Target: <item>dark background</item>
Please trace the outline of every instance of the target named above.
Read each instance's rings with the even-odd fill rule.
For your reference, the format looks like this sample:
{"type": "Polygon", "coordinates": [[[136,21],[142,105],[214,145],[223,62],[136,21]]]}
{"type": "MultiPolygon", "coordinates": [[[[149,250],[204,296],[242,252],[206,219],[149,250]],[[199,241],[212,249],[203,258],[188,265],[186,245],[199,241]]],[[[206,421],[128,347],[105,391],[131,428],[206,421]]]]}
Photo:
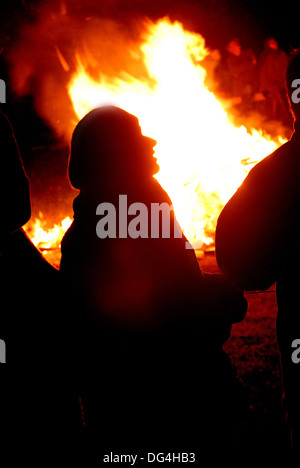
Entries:
{"type": "MultiPolygon", "coordinates": [[[[191,0],[187,1],[179,0],[106,0],[99,2],[88,0],[65,0],[68,10],[79,16],[98,15],[116,18],[120,21],[127,21],[129,16],[147,16],[153,19],[167,15],[172,19],[184,20],[186,28],[190,27],[205,36],[209,45],[222,48],[225,42],[235,36],[239,37],[245,46],[259,49],[261,41],[268,35],[275,36],[286,51],[291,47],[299,47],[299,23],[298,14],[300,9],[299,2],[293,1],[279,2],[264,0],[257,2],[249,0],[191,0]]],[[[54,8],[64,3],[64,1],[34,0],[9,0],[0,4],[1,25],[0,38],[2,47],[8,45],[17,35],[21,25],[27,22],[34,22],[39,14],[40,9],[48,4],[54,8]]]]}

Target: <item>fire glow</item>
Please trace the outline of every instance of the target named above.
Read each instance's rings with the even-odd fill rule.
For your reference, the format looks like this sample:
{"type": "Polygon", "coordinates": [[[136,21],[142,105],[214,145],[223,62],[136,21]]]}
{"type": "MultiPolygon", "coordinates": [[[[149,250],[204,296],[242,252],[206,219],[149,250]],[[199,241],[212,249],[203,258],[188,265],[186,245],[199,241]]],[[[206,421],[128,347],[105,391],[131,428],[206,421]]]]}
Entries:
{"type": "Polygon", "coordinates": [[[143,133],[156,139],[155,155],[160,166],[160,170],[156,177],[173,201],[177,218],[187,237],[195,248],[200,244],[207,246],[213,245],[215,228],[218,216],[222,208],[242,182],[252,166],[283,143],[284,139],[279,137],[275,142],[260,130],[254,129],[249,132],[244,126],[236,127],[230,120],[221,102],[204,86],[205,70],[200,63],[209,53],[205,46],[205,41],[202,35],[185,31],[180,23],[172,23],[166,18],[155,23],[147,22],[143,39],[138,50],[133,50],[132,54],[142,59],[148,73],[148,78],[137,79],[124,70],[121,76],[115,79],[100,73],[97,79],[89,74],[86,64],[92,58],[77,54],[77,69],[73,74],[66,90],[72,102],[78,121],[90,110],[101,105],[111,104],[122,108],[138,117],[143,133]]]}
{"type": "MultiPolygon", "coordinates": [[[[40,213],[40,217],[35,219],[34,221],[30,221],[25,227],[26,232],[30,236],[31,240],[36,247],[47,257],[49,251],[54,250],[54,251],[60,249],[60,245],[64,234],[70,226],[72,222],[71,218],[67,217],[61,221],[61,223],[54,225],[51,229],[46,229],[44,225],[46,223],[43,219],[43,215],[44,214],[40,213]]],[[[54,264],[58,266],[57,256],[58,255],[54,254],[54,264]]]]}

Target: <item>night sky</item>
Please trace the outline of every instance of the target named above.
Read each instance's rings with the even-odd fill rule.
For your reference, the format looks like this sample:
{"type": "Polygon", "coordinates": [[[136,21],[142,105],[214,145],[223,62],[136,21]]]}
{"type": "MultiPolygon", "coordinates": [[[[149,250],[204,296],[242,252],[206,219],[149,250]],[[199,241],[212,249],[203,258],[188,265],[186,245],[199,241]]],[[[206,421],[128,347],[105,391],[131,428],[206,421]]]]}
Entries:
{"type": "MultiPolygon", "coordinates": [[[[21,100],[15,96],[11,89],[7,58],[26,24],[34,24],[39,18],[41,8],[49,7],[49,11],[60,10],[65,2],[67,14],[72,16],[79,23],[89,17],[99,16],[112,19],[124,27],[130,27],[132,20],[138,21],[146,16],[153,20],[166,16],[173,20],[180,20],[186,29],[200,33],[205,37],[207,46],[211,48],[217,48],[224,52],[225,47],[229,40],[235,37],[239,38],[243,47],[252,48],[257,56],[261,53],[265,37],[272,36],[276,38],[280,47],[288,53],[293,49],[300,46],[300,36],[298,15],[299,3],[294,1],[278,2],[267,0],[257,2],[250,0],[191,0],[187,1],[173,0],[104,0],[100,2],[92,0],[12,0],[0,3],[0,77],[6,81],[8,97],[5,111],[13,118],[17,135],[31,147],[33,138],[38,140],[38,134],[43,139],[47,133],[44,122],[34,113],[34,106],[29,95],[21,100]],[[24,120],[25,112],[31,112],[30,116],[24,120]]],[[[42,141],[35,141],[36,145],[42,141]]]]}
{"type": "MultiPolygon", "coordinates": [[[[225,42],[234,36],[239,37],[246,45],[259,48],[264,37],[271,35],[279,40],[281,47],[288,51],[289,47],[298,47],[300,43],[299,22],[298,16],[299,8],[299,2],[294,1],[278,2],[267,0],[258,1],[248,0],[191,0],[187,1],[179,0],[104,0],[100,2],[88,0],[66,0],[68,11],[72,10],[77,16],[97,15],[113,17],[121,21],[127,21],[129,16],[148,16],[154,19],[168,14],[171,19],[183,20],[187,28],[190,27],[204,35],[209,43],[221,48],[225,42]]],[[[0,41],[6,45],[12,39],[16,37],[22,23],[34,21],[41,6],[53,5],[53,10],[64,1],[34,0],[11,0],[7,2],[1,2],[0,6],[1,22],[0,41]]]]}

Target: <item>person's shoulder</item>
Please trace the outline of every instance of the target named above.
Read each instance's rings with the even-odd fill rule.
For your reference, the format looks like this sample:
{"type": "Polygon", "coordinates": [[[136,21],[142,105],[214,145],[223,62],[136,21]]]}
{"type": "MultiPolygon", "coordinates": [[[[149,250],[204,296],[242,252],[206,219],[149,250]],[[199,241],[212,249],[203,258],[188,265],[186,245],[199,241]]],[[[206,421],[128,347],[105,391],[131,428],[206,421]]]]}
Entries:
{"type": "Polygon", "coordinates": [[[299,186],[300,156],[300,148],[294,145],[294,141],[290,140],[278,148],[254,166],[249,173],[243,183],[242,186],[247,189],[275,191],[286,190],[288,186],[293,187],[299,186]]]}
{"type": "Polygon", "coordinates": [[[288,59],[288,56],[284,50],[280,49],[278,51],[278,55],[283,58],[286,59],[288,59]]]}
{"type": "Polygon", "coordinates": [[[286,142],[276,149],[270,154],[263,159],[254,166],[250,173],[254,174],[256,173],[278,169],[279,171],[288,168],[291,164],[294,165],[294,164],[298,165],[300,162],[300,145],[296,145],[293,138],[286,142]]]}

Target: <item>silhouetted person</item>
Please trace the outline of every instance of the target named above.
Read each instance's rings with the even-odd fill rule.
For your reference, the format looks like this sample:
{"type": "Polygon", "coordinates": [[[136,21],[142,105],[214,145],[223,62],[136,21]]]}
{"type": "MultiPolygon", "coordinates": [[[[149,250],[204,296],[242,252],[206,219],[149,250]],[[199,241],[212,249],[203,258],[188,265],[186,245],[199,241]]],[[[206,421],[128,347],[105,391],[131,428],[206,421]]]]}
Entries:
{"type": "MultiPolygon", "coordinates": [[[[220,77],[218,76],[220,71],[220,66],[222,62],[222,57],[218,49],[213,49],[201,62],[201,66],[206,70],[206,74],[204,82],[205,86],[212,92],[218,90],[219,81],[220,77]]],[[[222,91],[225,92],[224,88],[222,91]]]]}
{"type": "Polygon", "coordinates": [[[247,111],[251,109],[253,97],[257,85],[256,68],[256,58],[251,48],[249,49],[243,50],[238,39],[232,39],[228,44],[226,48],[228,53],[227,60],[227,66],[231,76],[232,86],[232,96],[235,98],[241,98],[241,111],[247,111]]]}
{"type": "Polygon", "coordinates": [[[286,97],[285,74],[288,63],[287,56],[284,51],[280,50],[277,41],[273,38],[267,38],[265,42],[263,51],[259,59],[258,67],[259,71],[259,91],[263,93],[266,97],[266,110],[268,117],[274,119],[283,118],[287,112],[286,97]]]}
{"type": "Polygon", "coordinates": [[[297,306],[298,301],[300,252],[299,247],[300,213],[300,187],[299,183],[300,171],[300,106],[291,100],[292,93],[298,92],[292,85],[293,81],[300,78],[300,56],[298,52],[289,65],[286,76],[287,90],[294,118],[294,132],[290,140],[255,166],[250,172],[241,186],[226,205],[219,217],[216,232],[216,250],[217,260],[222,270],[243,289],[266,289],[276,282],[278,308],[277,331],[278,343],[281,355],[284,391],[287,409],[289,427],[293,432],[294,444],[299,445],[300,413],[300,364],[294,364],[292,360],[292,341],[300,338],[300,315],[297,306]]]}
{"type": "Polygon", "coordinates": [[[121,109],[107,106],[93,110],[80,121],[73,133],[69,166],[70,181],[80,192],[74,203],[74,221],[62,241],[61,271],[70,285],[71,290],[81,294],[82,365],[80,380],[80,394],[88,438],[93,443],[89,450],[99,456],[107,450],[129,448],[205,447],[205,441],[220,441],[223,425],[228,428],[235,417],[234,410],[238,387],[229,361],[221,346],[229,336],[231,323],[243,319],[246,309],[246,301],[240,293],[217,276],[206,278],[201,274],[193,249],[186,249],[187,241],[177,224],[181,237],[174,235],[174,212],[168,222],[171,236],[164,238],[160,227],[159,236],[151,238],[151,207],[153,203],[171,205],[171,200],[153,176],[159,168],[153,155],[156,141],[143,135],[137,118],[121,109]],[[126,237],[127,226],[134,218],[134,209],[124,222],[119,221],[124,214],[119,203],[119,194],[127,195],[127,206],[137,202],[148,208],[147,219],[149,238],[145,238],[145,225],[137,227],[142,237],[126,237]],[[111,203],[116,209],[117,222],[109,237],[99,239],[95,228],[102,217],[96,214],[97,206],[102,203],[111,203]],[[118,234],[121,227],[123,238],[118,234]]]}
{"type": "Polygon", "coordinates": [[[72,382],[67,383],[65,377],[69,375],[70,364],[67,358],[66,318],[67,310],[59,279],[59,272],[50,266],[35,247],[25,233],[22,227],[30,218],[29,184],[23,168],[18,148],[8,119],[0,112],[1,170],[0,197],[1,210],[0,217],[0,287],[1,297],[0,320],[0,337],[6,344],[6,363],[0,366],[4,376],[1,380],[1,460],[4,461],[6,448],[11,463],[38,462],[43,464],[45,458],[52,461],[59,456],[63,458],[68,446],[66,433],[76,418],[72,400],[71,390],[72,382]],[[14,446],[14,451],[9,451],[14,446]]]}

